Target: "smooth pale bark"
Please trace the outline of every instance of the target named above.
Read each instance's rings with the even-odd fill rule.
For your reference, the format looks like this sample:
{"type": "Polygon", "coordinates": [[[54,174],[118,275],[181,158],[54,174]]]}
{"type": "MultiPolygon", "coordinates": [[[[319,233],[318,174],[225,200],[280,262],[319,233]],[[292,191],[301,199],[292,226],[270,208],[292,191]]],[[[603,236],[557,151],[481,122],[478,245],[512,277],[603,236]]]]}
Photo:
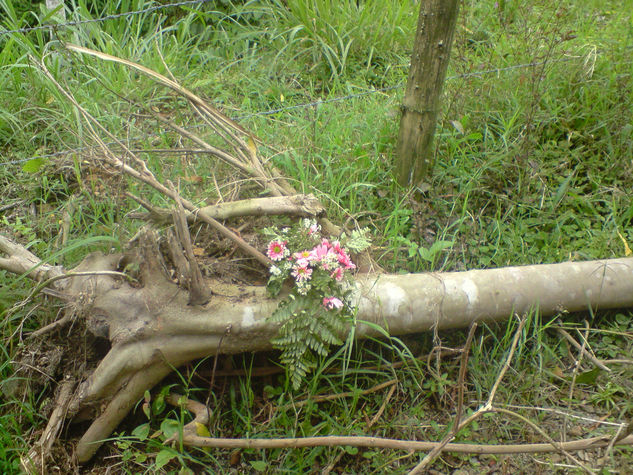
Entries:
{"type": "Polygon", "coordinates": [[[440,97],[449,61],[460,0],[421,0],[420,10],[407,86],[402,107],[402,114],[396,150],[396,175],[399,183],[404,186],[419,184],[431,171],[433,165],[432,148],[433,138],[440,106],[440,97]]]}
{"type": "MultiPolygon", "coordinates": [[[[278,215],[308,217],[312,218],[325,216],[325,208],[313,194],[297,194],[297,195],[257,198],[226,202],[199,208],[200,211],[217,220],[224,220],[236,217],[255,216],[271,216],[278,215]]],[[[150,212],[146,213],[131,213],[127,216],[134,218],[162,224],[172,223],[172,212],[167,209],[156,208],[132,195],[128,196],[141,203],[150,212]]],[[[186,212],[187,221],[194,223],[197,219],[197,212],[186,212]]]]}

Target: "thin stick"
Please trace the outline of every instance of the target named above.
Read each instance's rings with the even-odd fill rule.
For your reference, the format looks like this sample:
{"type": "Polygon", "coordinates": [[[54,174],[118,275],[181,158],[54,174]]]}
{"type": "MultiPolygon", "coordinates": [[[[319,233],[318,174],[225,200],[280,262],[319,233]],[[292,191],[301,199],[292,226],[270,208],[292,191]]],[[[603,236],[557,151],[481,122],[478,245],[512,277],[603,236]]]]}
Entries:
{"type": "Polygon", "coordinates": [[[214,358],[211,376],[209,384],[209,391],[206,402],[206,406],[208,406],[214,386],[217,364],[220,353],[221,346],[224,338],[231,332],[232,326],[228,325],[223,334],[219,339],[217,349],[215,353],[214,358]]]}
{"type": "Polygon", "coordinates": [[[582,354],[599,368],[610,373],[612,370],[590,352],[585,350],[584,345],[579,344],[567,331],[562,328],[557,328],[557,332],[562,336],[573,346],[577,349],[582,351],[582,354]]]}
{"type": "Polygon", "coordinates": [[[506,414],[519,419],[523,422],[531,427],[550,443],[554,448],[566,457],[573,463],[584,470],[588,473],[592,474],[594,472],[570,454],[562,445],[562,443],[557,442],[550,437],[544,430],[527,418],[513,411],[501,408],[493,408],[494,412],[506,414]]]}
{"type": "Polygon", "coordinates": [[[61,328],[68,324],[72,320],[72,316],[69,312],[61,318],[49,324],[34,331],[27,335],[27,338],[31,339],[32,338],[36,338],[49,333],[59,328],[61,328]]]}
{"type": "Polygon", "coordinates": [[[397,385],[395,384],[390,387],[390,388],[385,398],[378,411],[370,421],[367,426],[367,431],[379,420],[387,406],[397,387],[397,385]]]}
{"type": "MultiPolygon", "coordinates": [[[[466,342],[463,348],[460,364],[459,379],[458,383],[459,387],[458,405],[454,424],[452,429],[433,450],[430,451],[424,458],[409,474],[419,474],[424,472],[427,468],[441,453],[444,449],[456,436],[460,430],[480,416],[483,412],[481,408],[461,424],[461,418],[463,407],[463,400],[464,382],[469,352],[477,325],[474,321],[470,327],[466,342]]],[[[491,402],[494,395],[492,391],[488,401],[491,402]]],[[[518,336],[522,328],[521,323],[517,332],[518,336]]],[[[510,360],[513,352],[512,349],[508,360],[510,360]]],[[[518,340],[515,334],[515,341],[519,341],[518,340]]],[[[497,382],[501,379],[498,377],[497,382]]]]}
{"type": "Polygon", "coordinates": [[[476,321],[473,321],[470,326],[468,336],[463,348],[460,360],[460,368],[458,382],[458,403],[453,432],[455,436],[458,429],[462,417],[464,393],[465,389],[465,378],[470,350],[475,331],[478,325],[476,321]]]}
{"type": "Polygon", "coordinates": [[[173,212],[173,219],[177,236],[184,251],[185,256],[188,262],[189,305],[205,305],[210,299],[211,292],[203,278],[199,267],[194,255],[193,248],[183,205],[181,200],[172,183],[168,180],[168,184],[173,191],[177,207],[173,212]]]}
{"type": "Polygon", "coordinates": [[[366,395],[396,384],[399,380],[393,379],[374,386],[368,389],[359,392],[355,391],[350,391],[341,393],[325,395],[315,396],[311,398],[299,401],[295,403],[289,403],[281,407],[283,408],[289,407],[291,406],[295,408],[301,407],[309,403],[315,403],[334,400],[359,395],[366,395]]]}
{"type": "MultiPolygon", "coordinates": [[[[370,448],[380,448],[413,451],[429,451],[439,446],[439,442],[412,441],[374,437],[356,436],[324,436],[303,438],[253,439],[210,438],[187,434],[183,439],[183,445],[188,446],[233,449],[267,449],[350,446],[370,448]]],[[[450,443],[445,446],[444,451],[454,453],[485,454],[547,453],[557,450],[549,443],[528,444],[486,445],[459,443],[450,443]]],[[[559,448],[569,451],[589,450],[608,446],[608,441],[601,437],[582,439],[559,444],[559,448]]],[[[633,445],[633,436],[629,436],[615,445],[633,445]]]]}
{"type": "Polygon", "coordinates": [[[633,431],[633,418],[630,418],[628,423],[620,425],[615,435],[613,436],[605,450],[604,456],[602,458],[601,469],[605,466],[614,447],[618,442],[624,439],[630,435],[633,431]]]}
{"type": "Polygon", "coordinates": [[[488,401],[485,405],[491,406],[495,396],[498,388],[505,374],[509,368],[515,351],[516,351],[517,344],[523,328],[527,320],[527,317],[522,317],[519,322],[519,326],[514,336],[511,346],[510,351],[502,369],[499,374],[497,379],[494,384],[489,396],[488,401]]]}
{"type": "MultiPolygon", "coordinates": [[[[588,354],[585,350],[587,339],[583,339],[582,345],[578,345],[573,338],[569,334],[569,340],[573,341],[575,346],[579,347],[579,354],[578,358],[575,362],[572,377],[571,383],[569,388],[568,399],[568,404],[567,408],[570,412],[573,398],[573,393],[575,386],[577,376],[580,369],[581,363],[584,355],[588,354]]],[[[562,433],[562,441],[566,441],[567,421],[567,416],[564,416],[563,420],[562,433]]],[[[588,324],[585,325],[588,327],[588,324]]]]}

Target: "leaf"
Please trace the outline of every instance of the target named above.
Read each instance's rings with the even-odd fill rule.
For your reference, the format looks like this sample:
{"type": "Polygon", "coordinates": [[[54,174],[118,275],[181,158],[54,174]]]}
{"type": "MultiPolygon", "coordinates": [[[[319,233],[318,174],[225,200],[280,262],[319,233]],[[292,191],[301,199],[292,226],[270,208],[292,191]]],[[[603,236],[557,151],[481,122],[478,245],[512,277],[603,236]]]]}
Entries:
{"type": "Polygon", "coordinates": [[[459,133],[463,135],[465,134],[465,131],[463,126],[460,121],[456,121],[451,121],[450,122],[459,133]]]}
{"type": "Polygon", "coordinates": [[[558,206],[566,194],[570,184],[573,178],[575,177],[576,172],[574,169],[563,181],[559,186],[553,200],[554,204],[554,208],[558,206]]]}
{"type": "MultiPolygon", "coordinates": [[[[209,438],[211,435],[206,425],[203,424],[198,422],[195,422],[195,424],[196,434],[201,437],[209,438]]],[[[202,447],[202,448],[205,452],[210,453],[212,448],[208,447],[202,447]]]]}
{"type": "Polygon", "coordinates": [[[429,249],[425,248],[421,246],[418,248],[418,252],[421,258],[427,261],[432,263],[434,260],[436,255],[443,250],[449,248],[453,246],[453,241],[447,241],[441,240],[439,241],[435,241],[429,249]]]}
{"type": "Polygon", "coordinates": [[[178,433],[180,429],[180,425],[177,420],[169,419],[165,419],[161,424],[160,428],[166,438],[170,438],[178,433]]]}
{"type": "Polygon", "coordinates": [[[165,398],[165,394],[161,389],[161,391],[156,397],[152,403],[152,412],[156,415],[158,415],[162,413],[166,407],[165,398]]]}
{"type": "Polygon", "coordinates": [[[176,453],[169,449],[163,449],[156,455],[155,462],[155,468],[160,469],[168,463],[174,458],[176,457],[176,453]]]}
{"type": "Polygon", "coordinates": [[[138,426],[132,431],[132,435],[136,437],[140,440],[143,441],[147,439],[149,435],[150,427],[149,423],[145,423],[138,426]]]}
{"type": "Polygon", "coordinates": [[[618,230],[617,232],[618,236],[619,236],[623,243],[625,250],[625,256],[630,256],[633,252],[630,248],[626,240],[618,230]]]}
{"type": "Polygon", "coordinates": [[[22,166],[22,170],[25,172],[30,173],[35,173],[40,170],[44,162],[44,158],[35,158],[28,161],[22,166]]]}
{"type": "Polygon", "coordinates": [[[433,255],[430,251],[430,250],[422,246],[421,245],[418,249],[418,253],[422,259],[431,262],[433,261],[433,255]]]}
{"type": "Polygon", "coordinates": [[[594,385],[600,372],[600,368],[594,368],[594,369],[584,372],[580,374],[576,377],[576,383],[581,384],[594,385]]]}
{"type": "Polygon", "coordinates": [[[442,240],[438,241],[435,241],[431,247],[430,251],[433,255],[442,250],[447,249],[452,247],[454,243],[453,241],[447,241],[442,240]]]}
{"type": "Polygon", "coordinates": [[[197,435],[203,437],[210,437],[211,435],[208,429],[204,424],[197,422],[195,422],[196,432],[197,435]]]}
{"type": "Polygon", "coordinates": [[[267,469],[268,465],[266,461],[249,461],[250,464],[256,471],[261,472],[265,471],[267,469]]]}

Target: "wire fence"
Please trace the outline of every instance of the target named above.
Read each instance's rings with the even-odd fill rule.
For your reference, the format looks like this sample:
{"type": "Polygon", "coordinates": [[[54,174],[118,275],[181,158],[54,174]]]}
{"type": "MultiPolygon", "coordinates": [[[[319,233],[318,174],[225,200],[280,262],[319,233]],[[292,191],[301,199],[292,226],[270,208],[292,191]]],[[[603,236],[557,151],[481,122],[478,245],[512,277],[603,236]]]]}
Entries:
{"type": "MultiPolygon", "coordinates": [[[[71,21],[60,23],[13,29],[12,30],[0,29],[0,38],[4,35],[26,33],[37,30],[67,28],[73,26],[91,23],[103,22],[123,17],[155,12],[161,10],[184,6],[191,6],[208,3],[215,0],[184,0],[179,2],[156,5],[142,9],[103,16],[98,18],[71,21]]],[[[312,101],[233,117],[237,121],[245,120],[261,116],[267,116],[295,110],[302,109],[364,97],[375,94],[387,92],[403,88],[405,84],[401,82],[399,84],[346,95],[312,101]]],[[[541,61],[520,64],[460,74],[447,77],[447,81],[463,78],[478,77],[519,69],[534,67],[554,62],[569,61],[576,58],[562,58],[557,60],[541,61]]],[[[95,146],[83,146],[47,154],[41,154],[22,159],[0,162],[0,166],[19,165],[35,159],[51,158],[95,149],[95,146]]],[[[157,134],[149,133],[140,137],[132,138],[130,142],[137,142],[157,134]]],[[[111,142],[106,145],[116,145],[116,142],[111,142]]]]}
{"type": "MultiPolygon", "coordinates": [[[[370,90],[331,98],[316,100],[304,103],[297,104],[232,117],[234,121],[242,121],[256,117],[273,115],[294,110],[315,107],[325,104],[335,103],[368,96],[375,94],[384,93],[403,88],[406,84],[402,82],[395,85],[370,90]]],[[[472,77],[479,77],[492,74],[497,74],[508,71],[533,67],[555,62],[568,61],[576,58],[562,58],[557,60],[541,61],[514,65],[503,67],[471,72],[450,76],[445,79],[448,81],[472,77]]],[[[35,159],[40,159],[51,158],[95,149],[95,146],[85,146],[46,154],[42,154],[22,159],[3,162],[0,162],[0,166],[19,165],[35,159]]],[[[152,137],[156,133],[149,133],[142,136],[131,139],[130,142],[137,142],[152,137]]],[[[116,141],[105,143],[110,146],[117,145],[116,141]]]]}
{"type": "Polygon", "coordinates": [[[213,2],[214,0],[184,0],[179,2],[157,5],[138,10],[131,11],[108,15],[97,18],[56,23],[14,29],[10,30],[4,29],[0,29],[0,37],[9,34],[26,33],[39,30],[64,29],[73,26],[94,23],[98,23],[119,18],[144,14],[175,7],[188,6],[213,2]]]}

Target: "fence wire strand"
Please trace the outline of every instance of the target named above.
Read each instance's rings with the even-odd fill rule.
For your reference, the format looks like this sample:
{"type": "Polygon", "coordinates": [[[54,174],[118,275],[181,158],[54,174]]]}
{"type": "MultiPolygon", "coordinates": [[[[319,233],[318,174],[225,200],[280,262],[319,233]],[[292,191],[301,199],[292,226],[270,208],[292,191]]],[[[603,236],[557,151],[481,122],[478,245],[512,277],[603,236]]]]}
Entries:
{"type": "MultiPolygon", "coordinates": [[[[293,110],[315,107],[325,104],[340,102],[348,100],[391,91],[405,87],[405,83],[402,82],[395,85],[385,87],[326,99],[319,99],[314,101],[298,104],[232,117],[233,120],[240,121],[262,116],[267,116],[293,110]]],[[[556,60],[542,61],[513,65],[509,66],[453,75],[446,78],[446,81],[472,77],[479,77],[491,74],[496,74],[507,71],[539,66],[547,63],[551,63],[574,60],[572,57],[556,60]]],[[[50,158],[94,149],[94,146],[85,146],[47,154],[39,155],[23,159],[4,162],[0,162],[0,166],[4,166],[21,164],[36,159],[50,158]]],[[[130,140],[133,142],[139,141],[150,137],[155,134],[150,133],[130,140]]],[[[112,142],[105,145],[116,145],[116,142],[112,142]]]]}
{"type": "MultiPolygon", "coordinates": [[[[153,12],[169,8],[184,6],[190,6],[207,3],[215,0],[184,0],[179,2],[157,5],[137,10],[108,15],[97,18],[45,25],[8,30],[0,29],[0,36],[11,34],[27,33],[33,31],[47,29],[56,29],[85,24],[103,22],[123,17],[153,12]]],[[[326,99],[320,99],[308,102],[238,116],[233,118],[237,121],[250,119],[255,117],[272,115],[293,110],[315,107],[325,104],[340,102],[348,100],[391,91],[404,87],[405,83],[401,82],[395,85],[370,90],[326,99]]],[[[554,61],[543,61],[519,64],[503,67],[465,73],[446,77],[447,81],[464,78],[477,77],[518,69],[533,67],[553,62],[568,61],[575,58],[564,58],[554,61]]],[[[52,153],[38,155],[23,159],[0,162],[0,166],[17,165],[36,159],[51,158],[94,149],[94,146],[84,146],[73,149],[69,149],[52,153]]],[[[150,133],[136,138],[131,141],[139,141],[150,137],[155,134],[150,133]]],[[[106,145],[116,145],[115,141],[106,145]]]]}
{"type": "Polygon", "coordinates": [[[66,28],[72,26],[93,23],[98,23],[123,17],[132,16],[153,12],[169,8],[183,6],[189,6],[208,3],[215,0],[184,0],[182,1],[168,4],[156,5],[144,9],[108,15],[102,17],[90,19],[72,21],[27,27],[10,30],[0,29],[0,36],[19,33],[26,33],[39,30],[45,30],[66,28]]]}

